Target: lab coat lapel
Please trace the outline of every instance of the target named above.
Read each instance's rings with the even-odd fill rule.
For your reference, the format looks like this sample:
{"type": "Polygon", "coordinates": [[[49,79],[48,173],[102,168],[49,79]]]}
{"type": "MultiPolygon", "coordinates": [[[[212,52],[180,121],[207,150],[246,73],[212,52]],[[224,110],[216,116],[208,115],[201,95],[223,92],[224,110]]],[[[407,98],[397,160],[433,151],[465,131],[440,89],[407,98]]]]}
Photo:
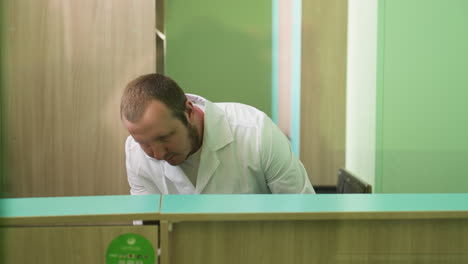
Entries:
{"type": "Polygon", "coordinates": [[[218,155],[218,151],[233,141],[233,136],[229,125],[221,108],[212,103],[207,100],[205,103],[205,115],[204,132],[202,150],[200,161],[200,165],[197,178],[196,191],[200,194],[207,185],[215,173],[220,163],[218,155]]]}
{"type": "Polygon", "coordinates": [[[198,173],[196,188],[197,193],[201,193],[208,183],[213,176],[220,163],[217,155],[216,151],[212,151],[211,150],[203,152],[202,153],[200,160],[200,165],[198,173]]]}

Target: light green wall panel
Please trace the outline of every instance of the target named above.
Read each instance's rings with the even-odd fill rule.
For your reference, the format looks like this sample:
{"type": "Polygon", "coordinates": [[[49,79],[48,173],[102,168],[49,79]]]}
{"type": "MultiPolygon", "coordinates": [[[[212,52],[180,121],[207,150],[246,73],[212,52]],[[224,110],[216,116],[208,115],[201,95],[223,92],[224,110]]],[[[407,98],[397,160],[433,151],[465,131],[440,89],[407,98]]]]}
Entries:
{"type": "Polygon", "coordinates": [[[392,193],[415,192],[419,193],[442,192],[468,192],[468,174],[466,165],[468,160],[468,43],[468,0],[390,0],[386,1],[380,0],[379,5],[378,76],[377,93],[377,155],[376,172],[377,192],[392,193]]]}
{"type": "Polygon", "coordinates": [[[271,0],[261,0],[257,1],[241,0],[232,1],[224,0],[207,0],[191,1],[171,0],[165,2],[166,66],[166,74],[178,82],[186,92],[200,95],[212,101],[232,101],[245,103],[256,107],[271,116],[272,90],[271,86],[272,22],[272,5],[271,0]]]}

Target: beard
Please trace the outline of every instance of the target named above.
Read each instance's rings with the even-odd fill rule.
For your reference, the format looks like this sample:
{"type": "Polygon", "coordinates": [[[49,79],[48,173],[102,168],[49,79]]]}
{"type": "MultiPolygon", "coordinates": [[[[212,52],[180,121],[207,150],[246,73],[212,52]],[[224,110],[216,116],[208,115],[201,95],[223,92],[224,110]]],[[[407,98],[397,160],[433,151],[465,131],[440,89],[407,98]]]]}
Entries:
{"type": "Polygon", "coordinates": [[[188,154],[186,158],[186,159],[191,155],[200,149],[200,148],[202,144],[201,137],[198,132],[196,128],[192,124],[188,123],[187,126],[189,140],[191,145],[191,149],[192,149],[188,154]]]}

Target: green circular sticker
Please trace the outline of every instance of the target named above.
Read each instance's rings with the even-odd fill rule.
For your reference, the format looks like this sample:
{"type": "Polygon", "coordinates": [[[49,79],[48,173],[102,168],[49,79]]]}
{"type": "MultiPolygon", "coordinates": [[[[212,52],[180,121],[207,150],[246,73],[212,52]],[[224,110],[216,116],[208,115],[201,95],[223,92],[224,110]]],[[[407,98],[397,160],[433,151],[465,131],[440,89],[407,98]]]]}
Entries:
{"type": "Polygon", "coordinates": [[[130,233],[121,235],[113,240],[110,244],[107,249],[106,256],[106,264],[155,264],[155,253],[151,243],[146,238],[141,235],[130,233]]]}

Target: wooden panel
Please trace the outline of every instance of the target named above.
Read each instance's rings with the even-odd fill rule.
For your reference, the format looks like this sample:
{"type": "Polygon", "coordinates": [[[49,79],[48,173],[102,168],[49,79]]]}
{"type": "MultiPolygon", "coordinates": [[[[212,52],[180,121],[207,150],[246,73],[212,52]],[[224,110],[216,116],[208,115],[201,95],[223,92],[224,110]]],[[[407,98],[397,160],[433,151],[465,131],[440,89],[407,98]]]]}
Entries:
{"type": "Polygon", "coordinates": [[[8,197],[69,196],[88,195],[127,194],[129,189],[126,178],[124,152],[124,143],[127,133],[120,122],[119,107],[121,93],[127,82],[141,74],[155,71],[155,14],[154,0],[129,1],[125,0],[85,0],[81,1],[65,0],[8,0],[3,3],[4,13],[3,61],[4,93],[1,104],[5,131],[5,162],[9,167],[8,197]]]}
{"type": "Polygon", "coordinates": [[[158,249],[158,226],[103,226],[101,227],[34,227],[12,228],[1,228],[0,230],[3,243],[2,247],[4,251],[2,263],[20,263],[59,264],[66,263],[74,264],[89,263],[105,263],[106,252],[108,247],[112,240],[123,234],[130,233],[138,234],[143,236],[151,242],[155,251],[158,249]]]}
{"type": "Polygon", "coordinates": [[[335,185],[337,181],[337,173],[339,168],[344,167],[345,157],[345,129],[346,89],[347,1],[339,0],[303,0],[302,9],[302,52],[301,95],[301,122],[300,157],[307,171],[313,185],[335,185]]]}
{"type": "Polygon", "coordinates": [[[165,73],[165,55],[166,51],[165,32],[165,26],[164,9],[165,11],[164,4],[164,0],[157,0],[155,4],[156,4],[156,25],[155,25],[157,33],[156,44],[156,72],[163,74],[165,73]]]}
{"type": "Polygon", "coordinates": [[[466,199],[467,194],[349,194],[291,195],[168,195],[163,197],[161,208],[161,261],[166,264],[201,263],[364,263],[465,263],[468,259],[468,213],[466,199]]]}
{"type": "MultiPolygon", "coordinates": [[[[468,259],[467,247],[468,249],[468,220],[385,220],[309,221],[229,222],[197,222],[173,223],[168,239],[161,242],[169,244],[169,258],[163,258],[163,263],[179,264],[188,263],[202,263],[206,264],[215,263],[363,263],[465,263],[468,259]]],[[[166,246],[161,244],[162,250],[166,246]]]]}

